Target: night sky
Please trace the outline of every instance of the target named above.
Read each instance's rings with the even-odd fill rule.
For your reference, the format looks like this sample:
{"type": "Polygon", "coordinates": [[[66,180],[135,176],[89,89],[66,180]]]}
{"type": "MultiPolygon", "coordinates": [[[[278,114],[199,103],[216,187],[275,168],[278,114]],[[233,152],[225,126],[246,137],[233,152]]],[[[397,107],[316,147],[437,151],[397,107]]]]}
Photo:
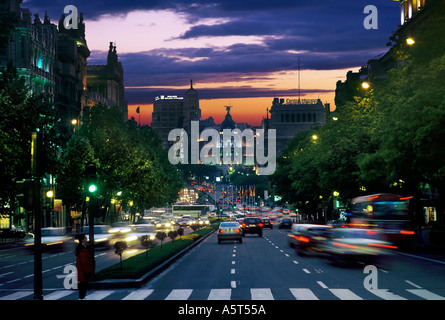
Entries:
{"type": "Polygon", "coordinates": [[[352,0],[234,1],[182,1],[178,0],[160,1],[115,1],[83,1],[29,0],[22,3],[22,8],[29,8],[33,14],[38,13],[42,20],[46,10],[53,23],[57,23],[66,5],[75,5],[85,18],[87,43],[92,53],[87,64],[105,64],[109,43],[115,41],[119,58],[123,65],[125,74],[126,98],[129,104],[129,116],[135,116],[136,106],[141,106],[143,123],[151,123],[152,104],[156,95],[169,94],[183,96],[192,79],[199,93],[203,119],[213,115],[217,123],[222,121],[226,105],[233,105],[231,113],[235,121],[258,125],[272,103],[273,97],[288,98],[296,97],[298,93],[298,58],[301,66],[301,93],[303,98],[319,98],[324,102],[331,102],[331,109],[335,109],[334,98],[335,83],[339,80],[345,80],[347,70],[356,71],[369,60],[383,54],[389,49],[386,44],[399,23],[399,3],[389,0],[352,0]],[[366,5],[374,5],[378,10],[378,29],[366,30],[362,24],[367,15],[363,12],[366,5]]]}

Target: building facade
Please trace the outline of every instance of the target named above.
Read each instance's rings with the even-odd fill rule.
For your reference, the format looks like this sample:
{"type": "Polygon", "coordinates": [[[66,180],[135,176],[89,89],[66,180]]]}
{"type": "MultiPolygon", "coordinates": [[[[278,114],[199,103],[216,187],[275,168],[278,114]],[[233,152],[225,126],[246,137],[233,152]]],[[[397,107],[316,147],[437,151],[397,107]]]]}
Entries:
{"type": "Polygon", "coordinates": [[[298,133],[312,130],[324,125],[326,122],[326,110],[329,110],[329,104],[324,105],[320,99],[285,99],[274,98],[272,106],[269,112],[271,115],[268,128],[276,130],[276,149],[278,155],[286,147],[288,142],[298,133]]]}
{"type": "Polygon", "coordinates": [[[125,99],[124,74],[122,63],[118,61],[118,57],[115,45],[110,41],[106,65],[87,65],[87,103],[90,107],[99,102],[111,106],[117,106],[123,115],[123,119],[128,119],[128,104],[125,99]]]}
{"type": "Polygon", "coordinates": [[[157,131],[165,148],[167,148],[174,142],[168,141],[168,135],[171,130],[178,128],[184,128],[188,133],[190,130],[190,121],[194,120],[198,121],[201,120],[201,110],[199,106],[199,95],[196,89],[193,88],[193,82],[191,81],[190,88],[185,93],[185,97],[180,97],[176,95],[163,95],[156,97],[153,106],[152,120],[151,127],[153,130],[157,131]]]}

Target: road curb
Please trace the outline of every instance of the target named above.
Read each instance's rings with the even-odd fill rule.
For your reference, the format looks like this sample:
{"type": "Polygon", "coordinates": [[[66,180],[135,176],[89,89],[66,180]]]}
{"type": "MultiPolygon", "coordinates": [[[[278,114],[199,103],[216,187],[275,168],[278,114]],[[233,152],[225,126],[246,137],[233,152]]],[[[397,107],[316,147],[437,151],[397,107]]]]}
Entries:
{"type": "Polygon", "coordinates": [[[214,233],[217,229],[214,229],[206,235],[194,242],[184,249],[154,268],[138,279],[109,279],[98,281],[90,282],[88,286],[92,289],[108,289],[131,288],[139,288],[160,273],[169,267],[173,263],[202,242],[214,233]]]}

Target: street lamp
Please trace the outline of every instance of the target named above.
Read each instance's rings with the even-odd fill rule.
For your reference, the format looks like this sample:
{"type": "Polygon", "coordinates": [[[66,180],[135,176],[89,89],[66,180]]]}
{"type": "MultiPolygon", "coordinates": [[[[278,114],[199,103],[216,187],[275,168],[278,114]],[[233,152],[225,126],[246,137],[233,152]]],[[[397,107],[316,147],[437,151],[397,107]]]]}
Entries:
{"type": "Polygon", "coordinates": [[[412,38],[410,37],[406,39],[406,44],[410,46],[414,45],[415,44],[415,40],[412,38]]]}
{"type": "Polygon", "coordinates": [[[363,81],[361,85],[363,89],[369,89],[370,87],[370,83],[366,81],[363,81]]]}
{"type": "Polygon", "coordinates": [[[318,141],[318,135],[314,135],[316,134],[312,135],[312,140],[316,141],[317,139],[318,141]]]}

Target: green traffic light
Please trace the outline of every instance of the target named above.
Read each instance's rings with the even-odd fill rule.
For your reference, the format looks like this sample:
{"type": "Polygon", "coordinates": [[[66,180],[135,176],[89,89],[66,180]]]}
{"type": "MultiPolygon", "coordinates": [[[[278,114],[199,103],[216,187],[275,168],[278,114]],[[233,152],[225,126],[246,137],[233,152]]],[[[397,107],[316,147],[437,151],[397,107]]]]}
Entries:
{"type": "Polygon", "coordinates": [[[93,192],[97,191],[97,189],[96,185],[93,184],[89,186],[89,189],[88,187],[89,192],[93,193],[93,192]]]}

